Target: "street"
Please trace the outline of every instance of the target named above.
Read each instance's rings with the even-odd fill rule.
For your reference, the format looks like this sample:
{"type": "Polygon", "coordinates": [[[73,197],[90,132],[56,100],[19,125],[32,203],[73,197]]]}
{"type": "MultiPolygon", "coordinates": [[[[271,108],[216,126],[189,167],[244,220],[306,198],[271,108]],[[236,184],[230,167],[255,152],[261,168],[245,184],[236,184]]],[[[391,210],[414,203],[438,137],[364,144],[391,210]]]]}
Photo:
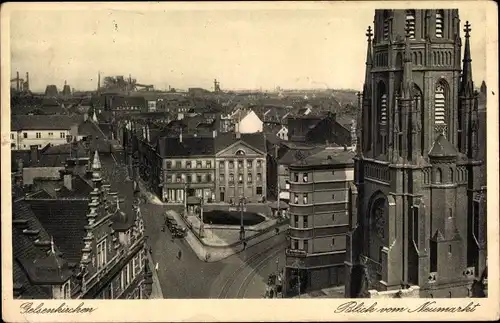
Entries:
{"type": "MultiPolygon", "coordinates": [[[[168,229],[162,232],[162,226],[164,222],[163,214],[169,207],[165,205],[158,205],[149,202],[141,205],[141,210],[145,223],[145,229],[149,245],[152,249],[153,267],[158,263],[158,276],[164,298],[262,298],[265,292],[265,282],[269,273],[268,263],[272,265],[274,271],[276,267],[275,260],[280,255],[284,256],[284,233],[273,237],[232,256],[218,262],[209,263],[199,260],[195,253],[184,239],[176,239],[172,240],[172,236],[168,229]],[[182,254],[181,260],[177,257],[179,250],[182,254]]],[[[285,263],[281,259],[281,264],[285,263]]]]}

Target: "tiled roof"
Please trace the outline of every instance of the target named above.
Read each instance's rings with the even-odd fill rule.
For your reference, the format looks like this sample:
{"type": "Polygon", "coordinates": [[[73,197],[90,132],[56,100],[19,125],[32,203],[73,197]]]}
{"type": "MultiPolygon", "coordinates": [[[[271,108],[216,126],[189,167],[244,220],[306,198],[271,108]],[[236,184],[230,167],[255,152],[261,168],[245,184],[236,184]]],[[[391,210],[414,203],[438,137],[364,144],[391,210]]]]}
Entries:
{"type": "Polygon", "coordinates": [[[443,134],[440,134],[436,139],[431,149],[428,154],[431,157],[452,157],[457,156],[457,151],[446,138],[443,134]]]}
{"type": "Polygon", "coordinates": [[[49,115],[12,115],[11,118],[11,131],[32,130],[69,130],[72,126],[77,125],[83,120],[83,116],[49,115]]]}
{"type": "Polygon", "coordinates": [[[34,199],[29,201],[32,209],[35,214],[49,234],[53,237],[55,243],[63,254],[64,258],[73,263],[79,263],[81,259],[81,250],[84,244],[83,239],[85,232],[85,225],[89,224],[86,216],[88,209],[88,200],[83,200],[43,199],[34,199]]]}
{"type": "Polygon", "coordinates": [[[215,141],[213,137],[199,137],[187,136],[183,135],[182,138],[182,143],[179,137],[166,137],[162,138],[159,142],[159,152],[163,158],[181,157],[190,156],[198,156],[215,155],[215,141]]]}
{"type": "Polygon", "coordinates": [[[79,124],[78,129],[78,134],[81,136],[86,136],[90,135],[94,137],[103,138],[107,138],[107,136],[100,128],[100,127],[93,122],[89,120],[88,120],[79,124]]]}
{"type": "Polygon", "coordinates": [[[143,109],[146,105],[146,100],[144,97],[138,96],[130,96],[124,97],[114,96],[111,101],[111,109],[115,109],[119,107],[128,107],[137,106],[143,109]]]}
{"type": "Polygon", "coordinates": [[[302,157],[307,157],[317,153],[324,149],[324,147],[308,147],[310,148],[296,149],[290,149],[287,151],[285,151],[283,155],[279,156],[279,164],[285,165],[289,165],[292,164],[298,160],[297,154],[299,153],[302,157]]]}
{"type": "Polygon", "coordinates": [[[334,164],[347,164],[354,163],[353,159],[355,155],[354,151],[346,150],[342,149],[344,148],[327,147],[321,151],[307,157],[303,159],[307,165],[334,164]]]}
{"type": "Polygon", "coordinates": [[[21,293],[20,298],[37,298],[46,299],[52,297],[51,290],[49,287],[32,284],[28,276],[34,267],[33,260],[39,258],[43,258],[48,247],[43,247],[35,246],[33,242],[37,239],[41,241],[50,241],[50,237],[33,212],[28,204],[23,200],[19,200],[12,203],[12,221],[13,219],[12,232],[13,260],[13,279],[14,287],[18,287],[21,293]],[[23,232],[24,229],[33,230],[39,230],[37,237],[31,238],[23,232]],[[21,221],[26,221],[23,228],[21,221]],[[15,223],[15,221],[20,221],[20,223],[15,223]]]}
{"type": "Polygon", "coordinates": [[[236,138],[236,134],[231,132],[223,133],[219,134],[216,138],[216,152],[219,152],[235,143],[240,140],[244,142],[258,150],[266,153],[267,149],[266,148],[266,142],[265,138],[264,133],[256,133],[240,134],[240,139],[236,138]]]}

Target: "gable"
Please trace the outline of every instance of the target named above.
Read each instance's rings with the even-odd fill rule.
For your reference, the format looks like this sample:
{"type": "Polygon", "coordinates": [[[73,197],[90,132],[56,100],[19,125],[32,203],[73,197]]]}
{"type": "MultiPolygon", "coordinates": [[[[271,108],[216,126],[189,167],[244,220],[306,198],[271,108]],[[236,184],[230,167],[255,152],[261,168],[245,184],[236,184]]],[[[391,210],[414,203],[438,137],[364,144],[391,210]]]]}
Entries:
{"type": "Polygon", "coordinates": [[[254,156],[252,157],[260,156],[264,155],[264,153],[252,147],[246,143],[240,140],[241,141],[238,141],[216,154],[216,157],[224,157],[235,156],[238,151],[242,151],[243,152],[245,156],[254,156]]]}
{"type": "Polygon", "coordinates": [[[262,123],[261,119],[260,119],[254,111],[250,111],[243,119],[242,117],[241,123],[254,123],[252,122],[262,123]]]}

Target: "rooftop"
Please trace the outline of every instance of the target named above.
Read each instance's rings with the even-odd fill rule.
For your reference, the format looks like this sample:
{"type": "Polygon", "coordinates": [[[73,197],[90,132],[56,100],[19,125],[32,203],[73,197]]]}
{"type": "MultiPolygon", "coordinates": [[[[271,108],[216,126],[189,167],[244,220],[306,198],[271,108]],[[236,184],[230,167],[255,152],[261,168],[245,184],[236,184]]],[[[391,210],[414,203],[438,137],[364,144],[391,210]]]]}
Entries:
{"type": "Polygon", "coordinates": [[[11,115],[11,131],[32,130],[69,130],[72,126],[80,124],[83,120],[83,116],[75,115],[76,116],[58,115],[11,115]]]}

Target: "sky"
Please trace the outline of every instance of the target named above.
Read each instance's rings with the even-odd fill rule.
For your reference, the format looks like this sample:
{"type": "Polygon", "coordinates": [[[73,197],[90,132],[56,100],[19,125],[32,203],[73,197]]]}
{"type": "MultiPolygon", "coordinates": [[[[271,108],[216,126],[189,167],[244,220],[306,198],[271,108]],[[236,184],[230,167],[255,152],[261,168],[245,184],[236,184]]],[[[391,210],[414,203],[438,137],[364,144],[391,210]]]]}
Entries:
{"type": "MultiPolygon", "coordinates": [[[[212,89],[214,77],[220,81],[222,89],[273,89],[277,86],[284,88],[341,88],[360,89],[363,83],[366,53],[366,28],[373,23],[374,7],[357,4],[337,3],[287,6],[283,3],[244,5],[236,3],[214,7],[197,3],[195,7],[164,4],[160,6],[124,7],[120,9],[95,6],[80,11],[66,6],[34,8],[25,8],[11,13],[11,71],[13,79],[17,70],[24,79],[26,72],[30,72],[30,86],[32,91],[44,91],[47,84],[55,84],[61,90],[65,80],[72,87],[79,90],[92,90],[96,88],[98,71],[105,75],[132,75],[138,83],[151,84],[160,89],[198,87],[212,89]]],[[[485,59],[486,33],[485,11],[478,6],[477,10],[460,10],[461,26],[469,19],[472,26],[471,40],[474,82],[479,85],[486,75],[485,59]]]]}

